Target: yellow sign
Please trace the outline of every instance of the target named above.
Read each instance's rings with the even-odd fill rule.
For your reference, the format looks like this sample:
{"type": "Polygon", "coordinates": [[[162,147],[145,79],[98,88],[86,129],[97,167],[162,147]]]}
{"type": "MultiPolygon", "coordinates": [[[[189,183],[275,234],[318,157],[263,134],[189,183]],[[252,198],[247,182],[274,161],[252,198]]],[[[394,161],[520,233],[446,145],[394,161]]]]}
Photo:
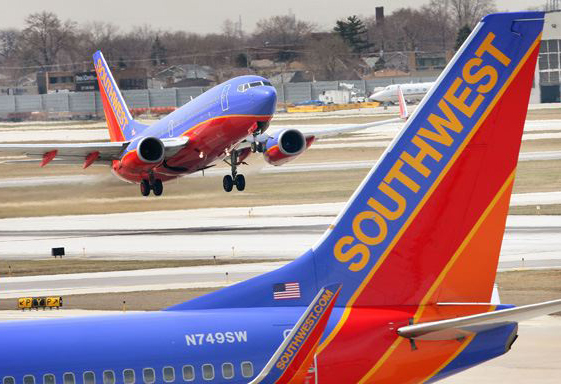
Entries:
{"type": "Polygon", "coordinates": [[[24,298],[18,298],[18,308],[23,310],[28,309],[51,308],[58,308],[62,307],[63,303],[62,297],[28,297],[24,298]]]}

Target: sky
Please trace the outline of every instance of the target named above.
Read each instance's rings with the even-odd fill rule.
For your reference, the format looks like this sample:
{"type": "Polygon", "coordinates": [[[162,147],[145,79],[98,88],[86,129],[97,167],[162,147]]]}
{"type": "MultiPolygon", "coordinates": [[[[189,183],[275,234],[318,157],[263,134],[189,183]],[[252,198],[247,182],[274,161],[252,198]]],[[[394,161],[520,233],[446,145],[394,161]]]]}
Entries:
{"type": "MultiPolygon", "coordinates": [[[[74,0],[26,0],[15,2],[11,0],[2,1],[10,1],[10,5],[3,8],[0,14],[0,28],[23,28],[25,16],[31,13],[45,10],[56,13],[61,19],[71,19],[81,24],[90,21],[104,21],[117,24],[124,32],[137,25],[151,25],[154,29],[169,30],[182,30],[199,33],[221,33],[224,20],[229,19],[236,21],[241,15],[243,32],[252,32],[258,19],[291,12],[299,19],[313,22],[321,29],[331,29],[337,20],[352,15],[369,16],[374,14],[376,6],[384,6],[386,15],[401,7],[420,7],[430,0],[353,0],[349,1],[333,0],[221,0],[96,0],[92,1],[74,0]]],[[[496,0],[497,8],[502,11],[514,11],[544,5],[547,0],[496,0]]]]}

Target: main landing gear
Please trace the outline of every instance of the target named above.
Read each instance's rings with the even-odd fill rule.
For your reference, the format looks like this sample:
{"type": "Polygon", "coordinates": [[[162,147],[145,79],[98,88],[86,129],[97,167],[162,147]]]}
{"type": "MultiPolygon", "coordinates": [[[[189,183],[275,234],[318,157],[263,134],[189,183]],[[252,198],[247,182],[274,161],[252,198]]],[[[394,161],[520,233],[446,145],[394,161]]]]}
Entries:
{"type": "Polygon", "coordinates": [[[152,190],[154,194],[153,195],[158,196],[162,195],[163,191],[163,184],[161,180],[159,179],[154,179],[151,184],[149,180],[143,179],[140,183],[140,188],[142,196],[148,196],[152,190]]]}
{"type": "Polygon", "coordinates": [[[229,163],[227,162],[231,167],[231,175],[225,175],[223,179],[223,187],[226,192],[231,192],[233,189],[234,184],[238,191],[244,191],[246,183],[244,175],[237,173],[238,158],[238,154],[235,150],[230,153],[230,159],[229,163]]]}

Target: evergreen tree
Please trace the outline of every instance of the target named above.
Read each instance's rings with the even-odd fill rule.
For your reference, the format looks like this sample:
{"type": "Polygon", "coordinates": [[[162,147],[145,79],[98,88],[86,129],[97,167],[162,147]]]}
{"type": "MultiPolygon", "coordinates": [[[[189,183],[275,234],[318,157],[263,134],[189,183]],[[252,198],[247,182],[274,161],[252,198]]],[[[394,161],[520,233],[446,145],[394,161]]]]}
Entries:
{"type": "Polygon", "coordinates": [[[463,26],[463,27],[459,29],[456,40],[455,46],[455,50],[457,51],[468,37],[472,30],[467,24],[463,26]]]}
{"type": "Polygon", "coordinates": [[[246,54],[242,53],[241,53],[237,55],[235,59],[236,66],[242,68],[248,67],[248,58],[246,54]]]}
{"type": "Polygon", "coordinates": [[[338,20],[334,29],[355,53],[361,53],[367,50],[373,46],[373,44],[369,43],[366,36],[367,32],[367,29],[363,22],[355,15],[349,17],[345,20],[338,20]]]}

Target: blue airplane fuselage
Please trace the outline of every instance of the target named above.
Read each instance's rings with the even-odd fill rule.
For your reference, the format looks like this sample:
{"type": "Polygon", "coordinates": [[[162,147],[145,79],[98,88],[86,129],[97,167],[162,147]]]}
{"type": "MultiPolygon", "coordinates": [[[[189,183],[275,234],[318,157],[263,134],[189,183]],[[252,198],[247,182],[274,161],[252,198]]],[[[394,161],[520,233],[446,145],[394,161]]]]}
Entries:
{"type": "Polygon", "coordinates": [[[276,109],[276,90],[264,77],[249,75],[231,79],[212,88],[148,127],[132,129],[130,143],[120,160],[113,163],[113,172],[118,176],[128,181],[136,182],[148,178],[149,174],[164,181],[204,169],[227,156],[240,142],[257,130],[264,132],[276,109]],[[128,163],[127,158],[136,152],[140,140],[146,137],[153,137],[161,139],[188,137],[190,142],[186,147],[157,167],[144,168],[135,162],[128,163]]]}

